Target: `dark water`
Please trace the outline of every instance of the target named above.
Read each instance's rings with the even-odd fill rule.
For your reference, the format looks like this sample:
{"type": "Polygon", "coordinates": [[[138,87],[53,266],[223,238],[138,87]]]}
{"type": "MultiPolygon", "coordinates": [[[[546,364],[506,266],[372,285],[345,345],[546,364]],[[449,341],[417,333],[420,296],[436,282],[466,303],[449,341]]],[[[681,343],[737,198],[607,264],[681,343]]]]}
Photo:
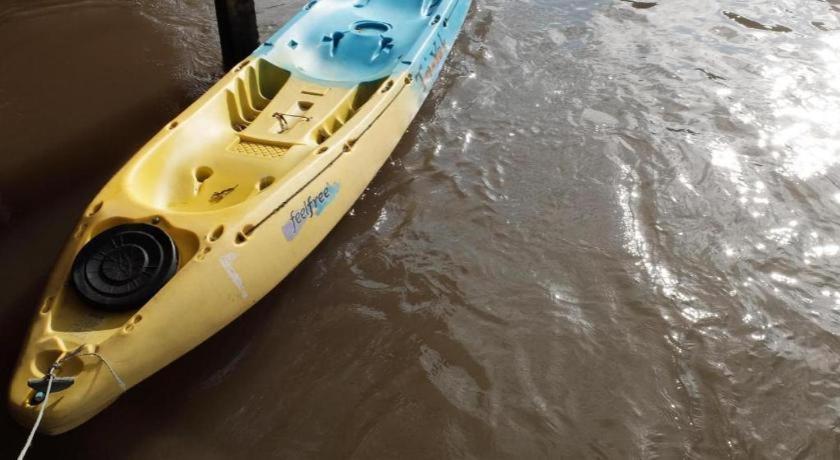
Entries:
{"type": "MultiPolygon", "coordinates": [[[[664,0],[657,3],[613,0],[478,0],[439,84],[403,141],[352,213],[303,265],[256,307],[207,343],[134,389],[94,420],[65,436],[37,438],[30,458],[840,458],[840,11],[839,0],[664,0]]],[[[210,85],[220,74],[212,2],[201,0],[4,0],[0,9],[0,289],[1,366],[7,378],[50,266],[89,198],[139,145],[210,85]]],[[[285,0],[259,3],[261,31],[265,37],[303,3],[285,0]]],[[[15,456],[26,434],[4,416],[0,425],[3,457],[15,456]]]]}

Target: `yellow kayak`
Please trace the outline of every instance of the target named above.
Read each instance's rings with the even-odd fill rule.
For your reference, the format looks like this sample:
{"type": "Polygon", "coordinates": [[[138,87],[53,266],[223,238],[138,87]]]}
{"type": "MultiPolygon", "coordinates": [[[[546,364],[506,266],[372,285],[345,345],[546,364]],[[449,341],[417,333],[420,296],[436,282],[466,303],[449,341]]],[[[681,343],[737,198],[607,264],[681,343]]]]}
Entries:
{"type": "Polygon", "coordinates": [[[127,390],[207,339],[248,309],[273,288],[305,258],[350,209],[397,144],[429,92],[465,20],[471,0],[314,0],[271,38],[153,138],[105,186],[86,211],[52,273],[11,382],[9,403],[13,417],[30,427],[43,409],[40,431],[52,434],[63,433],[90,419],[127,390]]]}

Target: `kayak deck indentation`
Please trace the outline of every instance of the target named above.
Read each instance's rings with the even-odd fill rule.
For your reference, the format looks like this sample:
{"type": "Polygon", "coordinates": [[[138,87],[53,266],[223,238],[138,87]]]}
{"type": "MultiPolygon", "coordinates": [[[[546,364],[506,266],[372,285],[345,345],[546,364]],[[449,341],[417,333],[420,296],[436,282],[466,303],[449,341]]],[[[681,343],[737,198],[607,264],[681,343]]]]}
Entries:
{"type": "Polygon", "coordinates": [[[230,148],[230,151],[236,153],[254,157],[273,159],[281,158],[289,152],[289,147],[276,145],[266,144],[244,141],[234,143],[230,148]]]}
{"type": "Polygon", "coordinates": [[[433,24],[428,20],[441,9],[442,0],[330,0],[308,3],[304,13],[271,39],[271,43],[286,43],[288,46],[273,48],[266,56],[273,64],[293,71],[304,78],[324,82],[349,84],[381,79],[391,74],[404,55],[410,52],[433,24]]]}

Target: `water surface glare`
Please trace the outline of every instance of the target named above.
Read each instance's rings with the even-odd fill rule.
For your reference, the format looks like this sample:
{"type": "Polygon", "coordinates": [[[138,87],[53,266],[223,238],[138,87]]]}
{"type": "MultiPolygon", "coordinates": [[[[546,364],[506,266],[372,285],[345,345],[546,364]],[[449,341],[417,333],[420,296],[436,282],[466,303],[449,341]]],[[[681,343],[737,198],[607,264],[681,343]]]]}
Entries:
{"type": "MultiPolygon", "coordinates": [[[[840,458],[840,0],[658,0],[477,0],[439,83],[396,151],[354,209],[303,265],[247,314],[191,353],[140,385],[88,424],[62,437],[37,437],[30,458],[478,458],[840,458]]],[[[212,2],[193,0],[5,0],[0,7],[0,220],[0,323],[4,327],[0,365],[7,380],[50,267],[90,197],[138,147],[221,75],[212,2]]],[[[265,38],[304,4],[300,0],[259,0],[260,31],[265,38]]],[[[26,434],[2,415],[3,457],[15,456],[26,434]]]]}

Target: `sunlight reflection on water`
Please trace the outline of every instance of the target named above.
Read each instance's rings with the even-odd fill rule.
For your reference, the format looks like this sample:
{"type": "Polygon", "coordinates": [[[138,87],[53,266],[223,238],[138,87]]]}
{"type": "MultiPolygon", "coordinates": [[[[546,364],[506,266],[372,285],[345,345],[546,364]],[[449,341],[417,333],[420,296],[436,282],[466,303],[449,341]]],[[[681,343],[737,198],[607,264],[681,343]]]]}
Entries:
{"type": "MultiPolygon", "coordinates": [[[[825,46],[810,53],[815,57],[813,66],[804,64],[800,61],[783,61],[775,58],[775,65],[767,67],[763,75],[773,81],[768,96],[773,103],[772,114],[777,121],[770,128],[761,131],[759,147],[772,149],[774,157],[781,158],[784,166],[782,172],[804,180],[819,175],[823,175],[840,160],[840,72],[840,33],[820,39],[825,46]]],[[[792,45],[782,50],[793,52],[807,52],[792,45]]]]}

